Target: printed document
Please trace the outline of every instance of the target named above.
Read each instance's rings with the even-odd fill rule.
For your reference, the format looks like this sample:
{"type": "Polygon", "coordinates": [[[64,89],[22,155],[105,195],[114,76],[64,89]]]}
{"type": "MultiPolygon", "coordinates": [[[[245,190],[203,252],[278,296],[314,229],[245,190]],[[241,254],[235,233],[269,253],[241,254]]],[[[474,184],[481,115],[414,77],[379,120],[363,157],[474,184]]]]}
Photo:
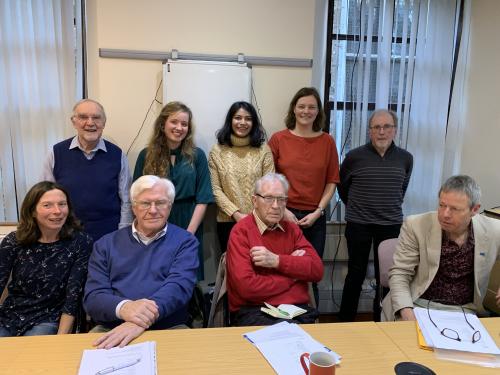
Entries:
{"type": "Polygon", "coordinates": [[[106,374],[117,375],[157,375],[156,354],[156,342],[149,341],[147,342],[126,346],[121,348],[84,350],[78,375],[102,375],[106,374]]]}
{"type": "Polygon", "coordinates": [[[278,374],[303,375],[304,372],[300,363],[300,358],[303,353],[324,352],[329,353],[333,357],[336,364],[340,363],[341,357],[336,353],[314,339],[298,325],[294,323],[282,322],[251,332],[247,333],[243,336],[254,345],[255,345],[269,363],[278,374]]]}
{"type": "Polygon", "coordinates": [[[430,312],[432,320],[437,326],[437,327],[430,321],[427,309],[416,307],[414,311],[420,328],[428,346],[441,349],[447,349],[478,353],[483,353],[499,355],[500,351],[492,338],[475,314],[466,313],[467,322],[462,311],[458,312],[435,310],[431,309],[430,312]],[[440,333],[445,328],[456,331],[459,335],[460,341],[455,340],[444,336],[440,333]],[[476,330],[480,332],[480,338],[477,342],[473,343],[473,335],[476,330]],[[469,325],[467,321],[472,325],[473,329],[469,325]]]}

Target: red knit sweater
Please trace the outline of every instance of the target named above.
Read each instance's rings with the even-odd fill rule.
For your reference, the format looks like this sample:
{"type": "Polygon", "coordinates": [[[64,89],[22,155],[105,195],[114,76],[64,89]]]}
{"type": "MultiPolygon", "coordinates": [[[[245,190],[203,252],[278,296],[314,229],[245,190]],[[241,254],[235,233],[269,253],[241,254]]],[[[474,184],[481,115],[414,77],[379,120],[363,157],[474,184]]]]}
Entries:
{"type": "Polygon", "coordinates": [[[279,222],[285,231],[278,229],[272,231],[266,230],[262,236],[259,231],[253,215],[249,215],[236,224],[230,234],[227,253],[227,284],[230,312],[237,311],[242,306],[263,305],[264,301],[276,306],[283,303],[294,304],[307,304],[309,301],[308,286],[307,282],[317,282],[321,280],[323,275],[323,263],[312,246],[304,237],[301,230],[296,224],[286,221],[279,222]],[[276,269],[254,266],[250,256],[250,249],[255,246],[263,246],[274,253],[279,255],[279,267],[276,269]],[[298,249],[303,249],[306,253],[302,256],[293,256],[289,254],[298,249]]]}
{"type": "Polygon", "coordinates": [[[309,138],[297,136],[286,129],[273,134],[268,143],[272,151],[276,168],[276,172],[284,174],[290,183],[287,206],[301,210],[315,210],[318,206],[327,183],[339,183],[339,161],[335,142],[329,134],[323,132],[320,136],[309,138]]]}

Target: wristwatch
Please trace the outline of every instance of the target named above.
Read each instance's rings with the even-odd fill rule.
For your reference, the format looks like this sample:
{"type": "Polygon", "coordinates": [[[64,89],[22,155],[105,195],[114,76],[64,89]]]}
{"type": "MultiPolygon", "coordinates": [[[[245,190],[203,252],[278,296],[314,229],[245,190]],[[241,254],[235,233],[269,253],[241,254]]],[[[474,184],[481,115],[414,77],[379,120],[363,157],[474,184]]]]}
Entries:
{"type": "Polygon", "coordinates": [[[318,207],[317,209],[321,210],[320,211],[320,215],[323,216],[325,215],[325,210],[319,206],[318,207]]]}

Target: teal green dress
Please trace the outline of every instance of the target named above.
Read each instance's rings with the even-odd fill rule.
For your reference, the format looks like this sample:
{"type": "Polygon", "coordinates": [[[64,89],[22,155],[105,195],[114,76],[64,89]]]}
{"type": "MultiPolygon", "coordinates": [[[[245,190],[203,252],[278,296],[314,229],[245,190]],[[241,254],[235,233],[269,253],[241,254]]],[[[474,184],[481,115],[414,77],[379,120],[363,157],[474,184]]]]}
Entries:
{"type": "MultiPolygon", "coordinates": [[[[214,202],[207,160],[204,152],[199,148],[195,148],[195,155],[193,165],[184,159],[179,150],[181,149],[171,150],[171,154],[176,156],[175,166],[170,164],[170,170],[168,178],[172,181],[176,190],[176,195],[168,221],[184,229],[187,229],[196,205],[199,204],[209,204],[214,202]]],[[[198,272],[198,280],[204,280],[203,235],[203,222],[199,227],[195,234],[199,242],[199,258],[200,264],[198,272]]],[[[135,166],[133,178],[135,180],[144,174],[143,172],[146,154],[147,149],[143,149],[139,155],[135,166]]]]}

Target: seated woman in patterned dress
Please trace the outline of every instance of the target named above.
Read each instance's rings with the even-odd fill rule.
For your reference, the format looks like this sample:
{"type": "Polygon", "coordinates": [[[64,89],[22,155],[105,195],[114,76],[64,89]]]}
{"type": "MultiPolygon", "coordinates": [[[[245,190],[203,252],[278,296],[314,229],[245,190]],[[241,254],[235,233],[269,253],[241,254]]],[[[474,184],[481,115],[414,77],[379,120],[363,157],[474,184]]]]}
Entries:
{"type": "Polygon", "coordinates": [[[92,248],[92,240],[88,235],[80,231],[80,225],[74,214],[66,192],[63,187],[54,182],[42,181],[33,186],[27,194],[22,204],[20,221],[17,230],[7,235],[0,245],[0,291],[3,291],[11,276],[7,297],[0,307],[0,337],[13,336],[26,336],[70,333],[80,306],[80,299],[87,272],[88,259],[92,248]]]}

